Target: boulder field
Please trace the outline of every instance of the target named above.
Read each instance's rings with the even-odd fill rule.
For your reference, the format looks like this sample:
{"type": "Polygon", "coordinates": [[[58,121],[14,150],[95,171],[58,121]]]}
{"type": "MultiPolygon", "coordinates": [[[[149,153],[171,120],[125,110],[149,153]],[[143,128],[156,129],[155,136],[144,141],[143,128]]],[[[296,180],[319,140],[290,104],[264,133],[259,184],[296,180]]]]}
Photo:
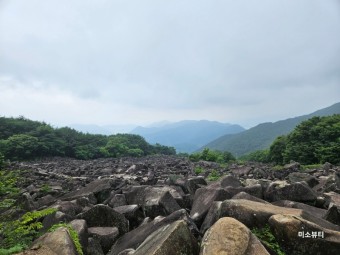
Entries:
{"type": "MultiPolygon", "coordinates": [[[[60,222],[67,223],[77,232],[84,255],[178,255],[188,254],[199,255],[211,255],[224,254],[232,255],[279,254],[265,242],[257,237],[252,230],[268,228],[286,255],[340,254],[340,168],[329,164],[308,170],[302,170],[299,163],[294,162],[279,169],[268,164],[253,163],[221,165],[206,161],[192,162],[185,158],[170,156],[152,156],[140,158],[102,159],[88,161],[60,158],[53,158],[30,162],[12,162],[7,166],[7,170],[18,170],[22,179],[19,184],[21,191],[20,200],[23,206],[21,213],[48,208],[56,208],[56,212],[45,217],[41,221],[45,230],[60,222]],[[221,177],[215,181],[209,181],[211,172],[221,177]]],[[[35,240],[30,249],[20,254],[58,254],[79,255],[67,227],[61,227],[53,232],[48,232],[35,240]]]]}

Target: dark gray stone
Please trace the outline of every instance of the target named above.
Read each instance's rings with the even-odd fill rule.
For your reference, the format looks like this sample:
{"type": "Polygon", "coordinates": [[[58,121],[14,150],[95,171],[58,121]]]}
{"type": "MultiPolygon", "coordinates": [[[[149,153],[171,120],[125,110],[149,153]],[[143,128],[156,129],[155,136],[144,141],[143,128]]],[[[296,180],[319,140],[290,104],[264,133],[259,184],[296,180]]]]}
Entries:
{"type": "Polygon", "coordinates": [[[129,231],[129,223],[127,219],[121,214],[117,212],[110,207],[106,205],[98,204],[100,205],[96,205],[87,211],[78,215],[77,214],[77,218],[86,220],[88,227],[117,227],[119,231],[120,236],[121,235],[129,231]]]}

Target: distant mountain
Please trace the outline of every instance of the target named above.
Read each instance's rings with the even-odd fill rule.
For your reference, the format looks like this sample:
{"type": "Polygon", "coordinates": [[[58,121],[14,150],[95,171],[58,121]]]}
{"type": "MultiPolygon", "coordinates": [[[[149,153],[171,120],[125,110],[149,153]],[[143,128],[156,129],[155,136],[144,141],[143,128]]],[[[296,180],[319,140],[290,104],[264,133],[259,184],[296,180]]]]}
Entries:
{"type": "Polygon", "coordinates": [[[279,121],[273,123],[269,122],[260,124],[254,127],[242,132],[237,134],[233,134],[225,135],[201,147],[200,150],[206,147],[212,149],[231,152],[234,156],[240,156],[248,153],[254,151],[268,148],[272,143],[276,137],[290,133],[297,125],[303,121],[315,116],[327,116],[335,114],[340,114],[340,103],[337,103],[331,106],[317,111],[310,114],[288,119],[279,121]]]}
{"type": "Polygon", "coordinates": [[[245,130],[242,126],[236,125],[204,120],[197,121],[193,120],[186,120],[173,123],[161,122],[161,125],[157,124],[150,127],[137,127],[129,133],[141,135],[146,139],[146,141],[152,144],[158,143],[164,145],[175,147],[177,152],[186,152],[190,153],[198,149],[205,144],[225,134],[233,134],[241,132],[245,130]]]}
{"type": "Polygon", "coordinates": [[[119,133],[128,133],[135,128],[136,128],[136,125],[106,125],[102,126],[90,124],[73,124],[69,126],[76,130],[84,133],[95,134],[111,135],[119,133]]]}

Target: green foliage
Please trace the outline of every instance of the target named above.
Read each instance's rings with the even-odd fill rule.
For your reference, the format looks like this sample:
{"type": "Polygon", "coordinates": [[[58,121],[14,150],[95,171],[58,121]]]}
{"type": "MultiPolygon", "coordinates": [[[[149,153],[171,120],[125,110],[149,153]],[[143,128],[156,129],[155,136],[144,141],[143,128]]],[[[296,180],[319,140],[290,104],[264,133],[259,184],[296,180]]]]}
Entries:
{"type": "Polygon", "coordinates": [[[13,247],[20,247],[24,249],[29,246],[30,243],[39,235],[38,231],[42,228],[42,224],[39,220],[44,217],[57,211],[53,208],[49,208],[40,211],[28,212],[25,214],[18,220],[1,222],[0,225],[0,235],[3,237],[0,240],[0,246],[4,249],[13,249],[13,247]]]}
{"type": "Polygon", "coordinates": [[[217,170],[213,169],[209,175],[208,175],[207,179],[210,181],[217,181],[221,176],[218,172],[217,170]]]}
{"type": "Polygon", "coordinates": [[[239,160],[246,161],[250,161],[266,163],[270,162],[269,154],[269,150],[259,150],[252,152],[248,154],[244,155],[239,158],[239,160]]]}
{"type": "Polygon", "coordinates": [[[47,184],[43,184],[40,189],[41,192],[46,193],[50,192],[52,190],[50,186],[47,184]]]}
{"type": "Polygon", "coordinates": [[[275,163],[276,164],[280,164],[281,166],[284,162],[284,154],[286,147],[287,141],[287,137],[285,136],[280,136],[276,138],[273,143],[270,147],[269,152],[269,157],[270,161],[275,163]]]}
{"type": "Polygon", "coordinates": [[[79,255],[83,255],[82,246],[81,246],[78,234],[72,227],[71,225],[63,223],[59,223],[61,224],[56,224],[52,226],[49,230],[49,232],[52,232],[61,227],[63,227],[67,228],[71,238],[74,244],[79,255]]]}
{"type": "Polygon", "coordinates": [[[206,145],[209,149],[224,151],[230,151],[234,155],[238,157],[253,151],[265,149],[269,147],[272,144],[276,137],[280,136],[285,135],[293,131],[295,127],[303,121],[308,119],[314,116],[329,116],[340,113],[340,103],[336,103],[336,104],[308,115],[301,116],[271,123],[262,123],[254,127],[239,133],[230,135],[230,134],[222,136],[206,145]]]}
{"type": "Polygon", "coordinates": [[[3,167],[5,166],[5,160],[4,156],[0,151],[0,170],[4,168],[3,167]]]}
{"type": "Polygon", "coordinates": [[[23,248],[21,245],[18,245],[14,246],[8,249],[0,248],[0,255],[6,255],[15,254],[20,252],[24,250],[24,246],[23,248]]]}
{"type": "Polygon", "coordinates": [[[309,165],[301,165],[301,169],[303,170],[314,169],[319,169],[323,166],[320,164],[313,164],[309,165]]]}
{"type": "Polygon", "coordinates": [[[272,170],[277,171],[282,170],[285,168],[281,165],[276,165],[272,167],[272,170]]]}
{"type": "Polygon", "coordinates": [[[194,153],[189,156],[189,159],[194,162],[196,162],[200,160],[202,160],[220,163],[227,163],[231,161],[235,160],[235,158],[231,153],[226,151],[224,152],[218,151],[214,151],[207,148],[204,148],[202,152],[194,153]]]}
{"type": "Polygon", "coordinates": [[[303,122],[296,127],[291,133],[286,136],[279,136],[270,147],[270,157],[271,161],[280,164],[288,163],[292,160],[296,161],[302,164],[315,164],[329,162],[333,164],[340,164],[340,114],[324,117],[314,117],[303,122]]]}
{"type": "Polygon", "coordinates": [[[176,155],[175,148],[164,146],[159,144],[151,145],[146,142],[144,138],[138,135],[126,134],[120,134],[108,136],[101,135],[85,134],[68,127],[58,128],[56,129],[42,122],[35,122],[22,117],[18,118],[8,118],[0,117],[0,169],[3,164],[3,156],[11,160],[27,160],[51,156],[63,156],[86,160],[87,159],[93,159],[103,157],[121,157],[126,156],[137,157],[154,154],[176,155]]]}
{"type": "Polygon", "coordinates": [[[195,174],[199,175],[200,174],[204,172],[205,171],[204,168],[200,167],[196,167],[194,170],[195,174]]]}
{"type": "Polygon", "coordinates": [[[16,160],[26,159],[30,159],[35,155],[38,150],[38,138],[25,134],[19,134],[9,137],[4,143],[4,153],[8,159],[9,158],[16,160]]]}
{"type": "Polygon", "coordinates": [[[269,226],[267,225],[261,229],[259,229],[255,228],[251,230],[254,235],[255,235],[264,243],[270,248],[278,255],[285,255],[285,253],[284,253],[276,240],[275,236],[272,233],[269,226]]]}
{"type": "Polygon", "coordinates": [[[19,190],[16,186],[17,180],[18,180],[18,176],[17,172],[12,171],[8,171],[0,170],[0,198],[3,196],[10,194],[16,194],[20,191],[19,190]]]}
{"type": "Polygon", "coordinates": [[[10,198],[4,198],[6,199],[2,199],[0,202],[0,210],[2,209],[6,209],[10,208],[14,206],[16,202],[16,199],[10,198]]]}

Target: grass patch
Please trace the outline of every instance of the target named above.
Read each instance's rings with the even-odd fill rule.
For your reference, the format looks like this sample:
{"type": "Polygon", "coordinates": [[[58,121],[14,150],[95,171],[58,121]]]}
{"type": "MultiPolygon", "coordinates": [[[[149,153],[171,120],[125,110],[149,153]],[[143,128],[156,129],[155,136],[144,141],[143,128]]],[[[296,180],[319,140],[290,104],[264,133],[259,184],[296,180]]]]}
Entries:
{"type": "Polygon", "coordinates": [[[18,253],[24,250],[26,248],[20,245],[17,245],[8,249],[0,248],[0,255],[8,255],[18,253]]]}
{"type": "Polygon", "coordinates": [[[285,255],[285,253],[284,253],[276,240],[275,236],[272,233],[268,224],[266,226],[260,229],[256,228],[253,228],[251,231],[253,234],[257,236],[257,238],[258,238],[271,249],[275,251],[277,255],[285,255]]]}
{"type": "Polygon", "coordinates": [[[322,168],[322,165],[320,164],[313,164],[309,165],[301,165],[301,169],[303,170],[318,169],[322,168]]]}
{"type": "Polygon", "coordinates": [[[200,167],[196,167],[194,170],[195,174],[199,175],[200,174],[204,172],[205,171],[204,168],[200,167]]]}
{"type": "Polygon", "coordinates": [[[284,166],[280,165],[274,165],[276,166],[272,167],[272,170],[276,171],[281,170],[285,169],[284,168],[284,166]]]}
{"type": "Polygon", "coordinates": [[[49,193],[52,189],[48,184],[43,184],[40,189],[41,192],[45,193],[49,193]]]}
{"type": "Polygon", "coordinates": [[[216,180],[220,179],[221,176],[217,170],[213,169],[210,174],[209,174],[207,178],[209,182],[210,181],[218,181],[216,180]]]}

